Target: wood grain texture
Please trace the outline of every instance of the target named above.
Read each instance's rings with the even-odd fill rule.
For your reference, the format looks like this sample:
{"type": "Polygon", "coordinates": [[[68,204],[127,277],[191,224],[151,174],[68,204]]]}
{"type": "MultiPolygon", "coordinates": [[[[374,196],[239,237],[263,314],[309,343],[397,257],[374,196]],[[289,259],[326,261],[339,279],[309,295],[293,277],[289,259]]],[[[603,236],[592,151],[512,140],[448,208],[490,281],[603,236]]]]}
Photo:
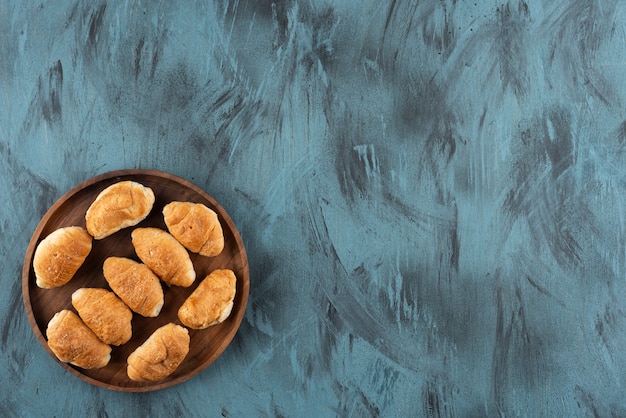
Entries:
{"type": "Polygon", "coordinates": [[[41,240],[58,228],[68,226],[84,226],[86,210],[100,192],[111,184],[126,180],[132,180],[152,189],[156,197],[154,206],[147,218],[135,227],[155,227],[166,230],[162,212],[164,206],[173,201],[189,201],[206,205],[217,213],[224,230],[225,248],[217,257],[207,257],[190,254],[197,276],[196,281],[188,288],[164,285],[164,306],[157,318],[147,318],[134,313],[132,323],[133,335],[130,341],[118,347],[113,347],[109,364],[105,368],[86,370],[60,362],[71,373],[95,385],[115,390],[135,392],[159,390],[175,385],[192,377],[207,367],[222,353],[236,333],[245,312],[249,290],[249,273],[246,252],[238,232],[229,216],[213,198],[193,184],[170,174],[151,170],[120,170],[99,175],[80,184],[62,196],[43,217],[34,233],[25,256],[22,285],[24,302],[27,314],[37,338],[47,351],[56,359],[49,348],[45,337],[47,324],[54,314],[63,309],[73,310],[71,303],[71,294],[77,289],[85,287],[109,288],[102,274],[102,263],[107,257],[116,256],[138,260],[133,248],[130,235],[134,227],[126,228],[102,240],[94,240],[92,251],[72,280],[64,286],[53,289],[41,289],[35,283],[32,259],[36,247],[41,240]],[[214,270],[227,267],[235,272],[237,279],[236,292],[233,311],[223,324],[200,331],[190,330],[190,351],[186,358],[173,374],[160,382],[139,383],[132,380],[126,375],[127,357],[158,328],[170,322],[180,324],[177,315],[178,309],[205,276],[214,270]]]}

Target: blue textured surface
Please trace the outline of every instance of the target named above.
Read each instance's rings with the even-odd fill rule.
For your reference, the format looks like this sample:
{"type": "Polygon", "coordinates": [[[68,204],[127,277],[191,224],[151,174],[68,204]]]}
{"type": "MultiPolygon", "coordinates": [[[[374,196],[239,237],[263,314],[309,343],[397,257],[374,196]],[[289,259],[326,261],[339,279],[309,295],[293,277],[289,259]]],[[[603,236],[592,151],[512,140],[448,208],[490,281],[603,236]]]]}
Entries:
{"type": "Polygon", "coordinates": [[[626,98],[626,6],[620,1],[480,1],[437,0],[376,2],[268,1],[171,2],[1,1],[0,6],[0,222],[2,267],[0,301],[0,416],[109,416],[457,416],[626,416],[626,217],[626,128],[624,109],[626,98]],[[22,303],[20,276],[26,245],[40,217],[57,198],[78,183],[99,173],[122,168],[153,168],[177,174],[204,188],[225,207],[242,233],[250,260],[251,286],[248,310],[235,341],[211,367],[186,383],[157,393],[127,394],[96,388],[74,377],[55,364],[33,336],[22,303]]]}

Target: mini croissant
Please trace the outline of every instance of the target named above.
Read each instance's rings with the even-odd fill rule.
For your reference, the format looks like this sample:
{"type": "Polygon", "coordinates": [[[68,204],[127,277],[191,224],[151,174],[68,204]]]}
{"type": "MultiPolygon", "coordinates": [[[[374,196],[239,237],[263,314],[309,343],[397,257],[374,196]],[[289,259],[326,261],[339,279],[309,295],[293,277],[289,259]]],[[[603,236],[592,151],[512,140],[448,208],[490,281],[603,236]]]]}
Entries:
{"type": "Polygon", "coordinates": [[[132,313],[125,303],[117,297],[114,293],[102,288],[79,288],[72,295],[72,304],[85,324],[92,330],[100,340],[106,344],[118,346],[123,344],[129,341],[132,335],[132,328],[131,323],[132,317],[132,313]]]}
{"type": "Polygon", "coordinates": [[[183,361],[189,351],[190,338],[187,329],[179,325],[170,323],[159,328],[140,346],[132,353],[129,356],[127,360],[127,374],[131,380],[143,382],[148,381],[153,382],[162,380],[173,373],[183,361]]]}
{"type": "Polygon", "coordinates": [[[152,189],[134,181],[122,181],[105,188],[96,198],[87,211],[85,217],[87,230],[97,240],[102,239],[124,228],[136,225],[147,217],[153,206],[155,199],[152,189]]]}
{"type": "Polygon", "coordinates": [[[36,248],[33,259],[33,267],[36,278],[36,282],[37,286],[48,289],[58,287],[67,283],[72,279],[91,251],[92,247],[92,238],[83,227],[74,226],[57,229],[41,241],[36,248]]]}
{"type": "Polygon", "coordinates": [[[236,289],[236,277],[233,271],[228,269],[221,269],[214,271],[205,278],[185,301],[179,309],[178,313],[178,317],[183,324],[188,327],[194,329],[204,329],[210,326],[218,324],[224,321],[230,314],[232,310],[236,289]]]}
{"type": "Polygon", "coordinates": [[[102,342],[84,323],[75,313],[69,310],[62,310],[54,315],[48,324],[46,334],[48,341],[48,346],[60,361],[71,364],[84,369],[102,368],[109,363],[111,350],[110,346],[102,342]]]}
{"type": "Polygon", "coordinates": [[[192,252],[205,256],[216,256],[220,254],[224,247],[224,237],[222,228],[216,213],[201,203],[181,202],[175,201],[166,205],[163,209],[164,220],[170,233],[183,245],[192,252]]]}
{"type": "Polygon", "coordinates": [[[126,304],[133,311],[145,317],[156,317],[160,312],[164,303],[164,295],[162,287],[158,277],[145,265],[124,257],[108,257],[103,264],[103,274],[107,282],[111,288],[126,304]]]}
{"type": "Polygon", "coordinates": [[[184,287],[188,287],[194,282],[196,275],[192,262],[186,249],[171,235],[167,232],[158,228],[149,227],[147,228],[136,228],[131,234],[133,246],[138,257],[158,276],[167,284],[184,287]]]}

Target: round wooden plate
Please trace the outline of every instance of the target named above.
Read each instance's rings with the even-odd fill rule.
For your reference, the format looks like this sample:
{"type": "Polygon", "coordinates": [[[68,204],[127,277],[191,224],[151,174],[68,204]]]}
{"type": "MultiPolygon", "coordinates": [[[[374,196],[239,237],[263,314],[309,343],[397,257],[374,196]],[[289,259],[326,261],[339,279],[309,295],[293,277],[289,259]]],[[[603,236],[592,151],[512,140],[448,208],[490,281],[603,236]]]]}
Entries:
{"type": "Polygon", "coordinates": [[[236,227],[224,209],[202,189],[185,180],[170,174],[151,170],[121,170],[103,174],[83,182],[60,198],[45,214],[35,230],[26,252],[22,276],[23,298],[27,315],[37,338],[52,357],[72,374],[94,385],[114,390],[130,392],[145,392],[167,388],[187,380],[205,369],[219,357],[235,336],[244,315],[249,293],[249,270],[245,249],[236,227]],[[49,348],[45,336],[47,325],[55,313],[63,309],[74,310],[71,303],[71,295],[77,288],[88,287],[109,288],[102,274],[103,261],[110,256],[123,256],[139,261],[132,246],[130,234],[135,227],[126,228],[102,240],[93,240],[92,251],[69,284],[53,289],[42,289],[36,285],[32,262],[35,249],[39,242],[56,229],[67,226],[85,226],[85,212],[101,191],[108,186],[123,180],[133,180],[153,189],[156,198],[151,214],[136,227],[154,226],[166,230],[161,209],[170,201],[187,201],[205,204],[217,213],[224,232],[225,248],[218,257],[206,257],[190,253],[197,277],[193,285],[189,288],[171,287],[164,285],[164,305],[158,318],[146,318],[134,313],[132,321],[133,335],[129,342],[119,347],[112,346],[111,359],[108,365],[102,369],[85,370],[59,361],[49,348]],[[170,322],[181,324],[176,315],[179,307],[205,276],[217,268],[228,268],[234,271],[237,278],[236,294],[231,315],[221,324],[202,330],[190,330],[190,351],[183,362],[174,373],[162,381],[153,383],[141,383],[130,380],[126,374],[127,357],[159,327],[170,322]]]}

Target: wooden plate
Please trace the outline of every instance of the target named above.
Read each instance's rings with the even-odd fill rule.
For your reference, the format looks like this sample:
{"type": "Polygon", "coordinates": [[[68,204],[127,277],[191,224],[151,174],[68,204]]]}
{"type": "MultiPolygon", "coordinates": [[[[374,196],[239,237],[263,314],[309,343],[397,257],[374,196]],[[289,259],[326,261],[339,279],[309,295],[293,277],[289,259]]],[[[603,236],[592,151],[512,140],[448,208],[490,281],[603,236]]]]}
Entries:
{"type": "Polygon", "coordinates": [[[110,389],[129,392],[144,392],[157,390],[172,386],[187,380],[206,368],[218,358],[235,336],[244,315],[249,293],[249,270],[245,249],[236,227],[224,209],[206,192],[189,182],[170,174],[148,170],[121,170],[107,173],[87,180],[62,196],[46,213],[35,230],[26,252],[22,276],[23,298],[27,315],[37,338],[52,357],[72,374],[94,385],[110,389]],[[45,336],[46,326],[55,313],[63,309],[74,310],[71,303],[71,295],[77,289],[83,287],[94,287],[109,288],[102,274],[102,263],[108,256],[122,256],[138,260],[131,243],[130,234],[134,227],[124,229],[102,240],[93,240],[92,251],[69,284],[53,289],[41,289],[36,285],[32,262],[35,249],[39,242],[56,229],[67,226],[85,226],[85,212],[101,191],[109,185],[123,180],[133,180],[153,189],[156,199],[150,215],[136,227],[152,226],[166,229],[162,214],[162,207],[172,201],[188,201],[202,203],[217,213],[224,231],[225,248],[218,257],[206,257],[190,253],[197,275],[196,281],[190,288],[170,287],[164,286],[164,307],[157,318],[145,318],[135,313],[132,320],[133,336],[129,342],[119,347],[112,347],[110,364],[101,369],[85,370],[59,361],[49,348],[45,336]],[[237,278],[236,294],[231,315],[221,324],[202,330],[190,330],[190,350],[184,361],[174,373],[164,380],[156,383],[138,383],[129,379],[126,372],[126,362],[128,355],[147,339],[157,328],[170,322],[181,324],[176,315],[179,307],[204,277],[213,270],[220,268],[228,268],[234,271],[237,278]]]}

